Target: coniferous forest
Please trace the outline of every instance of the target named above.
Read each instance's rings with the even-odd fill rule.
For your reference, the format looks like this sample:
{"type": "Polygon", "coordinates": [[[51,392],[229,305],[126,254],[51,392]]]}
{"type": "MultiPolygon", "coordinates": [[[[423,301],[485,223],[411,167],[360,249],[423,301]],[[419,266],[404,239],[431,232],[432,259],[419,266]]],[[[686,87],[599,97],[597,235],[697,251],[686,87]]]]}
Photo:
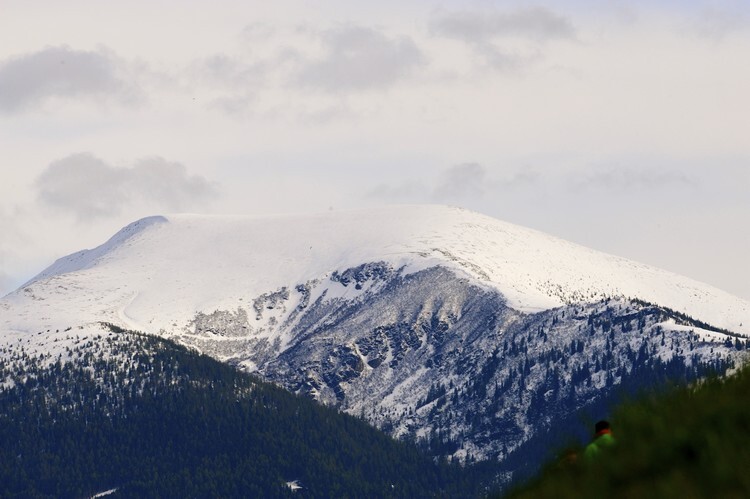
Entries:
{"type": "Polygon", "coordinates": [[[113,497],[478,497],[494,472],[491,468],[465,467],[429,459],[412,444],[395,441],[360,420],[299,397],[217,361],[159,338],[124,333],[81,344],[56,358],[29,356],[21,348],[0,365],[0,375],[6,380],[0,394],[0,497],[86,497],[116,488],[113,497]],[[302,489],[291,489],[291,482],[302,489]]]}
{"type": "MultiPolygon", "coordinates": [[[[610,413],[618,402],[639,392],[657,394],[671,384],[684,387],[713,372],[722,373],[734,366],[731,357],[686,361],[677,355],[670,360],[627,348],[630,370],[617,387],[607,384],[591,402],[578,410],[563,397],[532,397],[531,414],[559,413],[554,424],[534,420],[539,432],[501,462],[491,460],[462,466],[439,457],[450,442],[436,438],[415,442],[396,441],[364,421],[262,381],[231,366],[164,339],[109,327],[115,334],[81,336],[70,330],[55,333],[56,353],[29,353],[23,341],[3,347],[0,377],[0,497],[88,497],[112,489],[114,497],[480,497],[528,478],[565,442],[582,442],[588,418],[610,413]]],[[[644,435],[658,442],[662,435],[674,435],[667,420],[654,419],[655,428],[637,427],[661,410],[675,421],[696,413],[696,426],[678,430],[689,436],[667,459],[695,456],[696,463],[724,461],[702,451],[707,442],[690,441],[691,435],[721,415],[703,411],[710,406],[723,407],[737,418],[724,426],[742,435],[750,415],[740,403],[743,387],[730,383],[734,395],[715,401],[700,395],[705,388],[677,390],[665,407],[657,396],[631,408],[619,409],[614,421],[625,442],[638,442],[640,453],[652,443],[639,440],[644,435]]],[[[556,495],[558,479],[574,488],[569,497],[578,497],[580,484],[591,482],[608,497],[610,484],[586,467],[565,468],[565,474],[554,463],[537,487],[556,495]]],[[[501,347],[474,379],[465,396],[485,398],[501,347]]],[[[510,337],[502,349],[527,348],[526,338],[543,334],[531,329],[510,337]]],[[[559,380],[549,374],[530,395],[560,393],[559,380]]],[[[575,370],[568,391],[591,383],[592,373],[575,370]]],[[[624,479],[614,471],[614,483],[650,472],[629,461],[618,469],[638,470],[624,479]]],[[[446,389],[437,383],[428,393],[424,403],[447,399],[446,389]]],[[[550,349],[536,362],[545,365],[563,356],[550,349]]],[[[533,369],[526,361],[516,377],[522,382],[533,369]]],[[[662,455],[656,452],[647,466],[658,468],[662,455]]],[[[669,342],[658,332],[642,340],[669,342]]],[[[718,391],[726,386],[714,380],[704,385],[718,391]]],[[[607,364],[609,356],[594,356],[593,362],[607,364]]],[[[569,348],[577,353],[584,346],[577,340],[569,348]]],[[[614,342],[611,330],[603,333],[609,345],[614,342]]],[[[465,414],[484,424],[474,411],[465,414]]],[[[669,449],[672,442],[654,444],[669,449]]],[[[736,379],[750,379],[748,372],[736,379]]],[[[722,473],[716,467],[713,480],[722,473]]]]}

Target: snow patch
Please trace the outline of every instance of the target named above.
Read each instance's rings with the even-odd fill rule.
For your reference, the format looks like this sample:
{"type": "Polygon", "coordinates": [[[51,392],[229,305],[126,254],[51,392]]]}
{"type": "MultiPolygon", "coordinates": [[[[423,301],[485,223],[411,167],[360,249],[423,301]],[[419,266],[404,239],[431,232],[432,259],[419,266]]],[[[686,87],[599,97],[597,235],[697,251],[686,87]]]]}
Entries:
{"type": "Polygon", "coordinates": [[[284,484],[293,492],[304,488],[303,487],[299,480],[292,480],[294,481],[289,481],[284,484]]]}
{"type": "Polygon", "coordinates": [[[113,494],[119,489],[115,488],[114,488],[109,490],[98,493],[91,496],[91,499],[94,499],[107,496],[113,494]]]}

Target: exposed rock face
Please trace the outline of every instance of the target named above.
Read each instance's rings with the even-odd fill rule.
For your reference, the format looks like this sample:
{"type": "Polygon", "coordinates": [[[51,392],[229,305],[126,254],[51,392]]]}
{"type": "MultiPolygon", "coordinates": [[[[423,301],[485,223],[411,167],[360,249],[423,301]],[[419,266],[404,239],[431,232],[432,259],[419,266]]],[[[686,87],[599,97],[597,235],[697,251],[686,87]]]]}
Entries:
{"type": "Polygon", "coordinates": [[[268,379],[359,416],[392,434],[425,442],[435,454],[454,456],[460,459],[515,458],[537,437],[567,421],[582,408],[604,407],[622,390],[634,390],[667,378],[692,379],[711,369],[724,370],[739,356],[745,344],[722,333],[709,333],[678,313],[644,303],[620,298],[563,307],[527,315],[509,307],[500,292],[442,267],[432,267],[409,275],[380,261],[333,273],[328,280],[295,285],[265,294],[253,301],[253,309],[199,314],[179,340],[240,366],[249,366],[268,379]],[[257,303],[264,303],[260,311],[280,313],[257,330],[247,316],[258,311],[257,303]],[[357,292],[347,297],[340,288],[354,288],[357,292]]]}

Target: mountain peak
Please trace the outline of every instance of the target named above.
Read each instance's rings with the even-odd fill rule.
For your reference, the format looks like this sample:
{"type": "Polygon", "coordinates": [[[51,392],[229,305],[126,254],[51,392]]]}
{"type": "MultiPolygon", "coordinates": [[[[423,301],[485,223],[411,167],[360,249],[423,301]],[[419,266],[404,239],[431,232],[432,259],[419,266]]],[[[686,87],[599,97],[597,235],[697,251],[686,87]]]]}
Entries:
{"type": "Polygon", "coordinates": [[[21,288],[24,288],[35,282],[50,278],[57,275],[72,273],[86,269],[96,264],[99,259],[116,249],[127,241],[132,237],[153,225],[168,222],[164,216],[150,216],[138,220],[129,224],[120,230],[107,241],[101,245],[95,248],[82,250],[58,259],[51,265],[22,285],[21,288]]]}
{"type": "MultiPolygon", "coordinates": [[[[408,273],[435,266],[445,267],[502,293],[512,308],[528,313],[572,303],[589,302],[608,297],[632,297],[665,306],[729,330],[750,335],[750,305],[737,297],[682,276],[586,248],[537,231],[504,222],[465,209],[436,205],[405,205],[315,214],[260,217],[234,216],[179,215],[148,217],[127,226],[101,246],[63,257],[16,292],[32,287],[39,298],[54,279],[54,287],[70,285],[111,302],[108,314],[124,326],[148,330],[158,325],[168,331],[173,323],[183,323],[196,313],[235,309],[241,302],[280,289],[328,279],[332,273],[374,262],[382,262],[408,273]]],[[[101,298],[94,301],[101,311],[101,298]]]]}

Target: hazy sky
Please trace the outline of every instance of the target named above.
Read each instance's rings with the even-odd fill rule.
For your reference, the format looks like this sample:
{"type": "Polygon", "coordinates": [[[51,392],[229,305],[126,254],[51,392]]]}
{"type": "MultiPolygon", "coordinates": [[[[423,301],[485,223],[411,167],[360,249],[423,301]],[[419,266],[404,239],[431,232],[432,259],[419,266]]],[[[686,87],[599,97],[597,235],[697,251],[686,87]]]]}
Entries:
{"type": "Polygon", "coordinates": [[[514,223],[535,228],[581,244],[687,275],[750,300],[750,4],[745,1],[587,1],[555,2],[381,0],[377,1],[140,1],[0,1],[0,295],[10,291],[62,255],[100,244],[125,224],[147,215],[180,212],[257,214],[314,212],[398,203],[438,203],[462,206],[514,223]]]}

